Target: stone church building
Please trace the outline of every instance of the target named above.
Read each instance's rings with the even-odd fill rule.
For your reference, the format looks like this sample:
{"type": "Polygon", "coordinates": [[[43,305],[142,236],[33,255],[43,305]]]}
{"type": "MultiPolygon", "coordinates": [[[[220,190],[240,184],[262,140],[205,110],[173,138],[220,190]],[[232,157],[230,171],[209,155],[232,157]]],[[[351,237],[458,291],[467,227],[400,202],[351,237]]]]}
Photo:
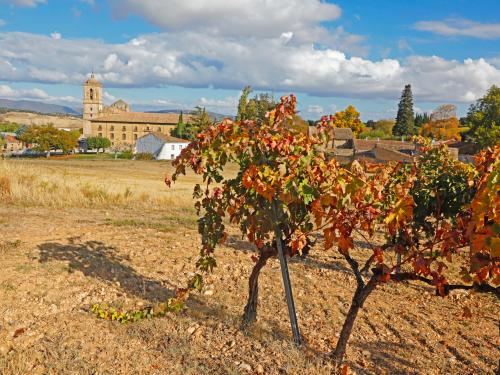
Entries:
{"type": "MultiPolygon", "coordinates": [[[[167,113],[155,113],[133,112],[128,104],[121,99],[117,101],[110,106],[105,106],[102,101],[103,95],[103,85],[96,79],[93,73],[90,78],[85,81],[83,88],[83,118],[85,121],[83,131],[84,137],[90,137],[101,136],[109,139],[114,147],[119,144],[128,144],[134,146],[137,140],[141,137],[149,133],[153,132],[170,135],[170,130],[176,126],[179,118],[179,114],[167,113]]],[[[184,115],[184,121],[188,122],[190,117],[189,115],[184,115]]]]}

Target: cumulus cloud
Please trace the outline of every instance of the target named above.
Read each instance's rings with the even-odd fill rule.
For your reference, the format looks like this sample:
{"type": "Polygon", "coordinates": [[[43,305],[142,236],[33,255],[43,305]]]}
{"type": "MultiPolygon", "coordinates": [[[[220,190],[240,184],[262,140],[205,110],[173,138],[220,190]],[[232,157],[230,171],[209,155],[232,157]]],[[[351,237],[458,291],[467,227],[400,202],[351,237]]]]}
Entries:
{"type": "Polygon", "coordinates": [[[207,108],[213,110],[218,110],[226,112],[233,112],[236,107],[238,103],[239,97],[229,97],[222,99],[214,99],[202,97],[196,103],[197,107],[198,106],[207,108]]]}
{"type": "Polygon", "coordinates": [[[500,23],[482,23],[469,20],[462,18],[448,18],[441,21],[422,21],[415,23],[414,27],[418,30],[426,31],[445,36],[464,36],[482,39],[495,39],[500,38],[500,23]]]}
{"type": "Polygon", "coordinates": [[[309,105],[307,109],[307,112],[313,114],[324,114],[324,109],[322,106],[318,105],[309,105]]]}
{"type": "Polygon", "coordinates": [[[52,39],[57,40],[61,39],[62,37],[61,33],[60,33],[56,31],[56,32],[51,33],[50,35],[52,39]]]}
{"type": "Polygon", "coordinates": [[[204,35],[194,31],[146,34],[121,44],[111,44],[98,40],[53,39],[47,36],[27,33],[13,32],[0,33],[0,80],[11,81],[82,84],[91,68],[95,69],[97,77],[108,87],[162,87],[168,85],[187,87],[209,87],[231,89],[240,89],[249,83],[256,89],[271,90],[282,92],[299,92],[322,96],[340,96],[358,98],[398,98],[405,83],[412,84],[414,94],[418,100],[468,102],[482,96],[488,87],[500,81],[500,68],[484,59],[448,60],[435,56],[412,56],[404,60],[386,59],[375,61],[358,57],[349,57],[344,53],[334,48],[317,48],[309,43],[284,43],[281,34],[275,37],[235,39],[231,37],[204,35]]]}
{"type": "Polygon", "coordinates": [[[45,0],[3,0],[3,2],[6,2],[14,6],[25,7],[35,7],[39,4],[46,4],[47,1],[45,0]]]}
{"type": "Polygon", "coordinates": [[[174,0],[111,0],[115,17],[124,17],[130,14],[139,15],[151,22],[167,30],[198,30],[220,35],[263,37],[271,35],[278,36],[285,31],[297,31],[306,29],[321,22],[334,20],[340,18],[341,10],[338,6],[318,0],[276,0],[272,1],[262,0],[213,0],[209,1],[199,0],[184,1],[174,0]]]}
{"type": "Polygon", "coordinates": [[[69,96],[52,96],[48,94],[43,90],[38,88],[28,89],[14,89],[7,85],[0,85],[0,98],[6,99],[17,100],[36,100],[48,102],[57,102],[76,103],[80,103],[82,99],[69,96]]]}

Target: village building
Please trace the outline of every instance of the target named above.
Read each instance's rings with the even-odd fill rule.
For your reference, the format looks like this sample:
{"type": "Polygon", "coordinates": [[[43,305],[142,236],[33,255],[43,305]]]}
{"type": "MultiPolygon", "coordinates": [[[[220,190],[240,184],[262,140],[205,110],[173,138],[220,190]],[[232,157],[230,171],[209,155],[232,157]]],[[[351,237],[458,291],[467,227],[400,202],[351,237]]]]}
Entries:
{"type": "Polygon", "coordinates": [[[25,146],[23,142],[18,139],[15,135],[11,134],[0,134],[0,138],[1,136],[3,138],[5,142],[0,150],[0,152],[7,153],[9,153],[18,152],[23,150],[25,146]]]}
{"type": "Polygon", "coordinates": [[[189,142],[185,140],[161,133],[157,132],[152,132],[141,137],[137,140],[135,149],[136,153],[147,153],[152,155],[157,160],[172,160],[178,157],[182,150],[188,146],[189,142]]]}
{"type": "MultiPolygon", "coordinates": [[[[83,88],[83,118],[85,121],[83,129],[83,133],[84,137],[104,137],[109,139],[114,147],[120,144],[134,145],[138,139],[149,133],[154,132],[163,134],[169,136],[171,131],[178,124],[179,114],[171,113],[157,113],[133,112],[129,104],[120,99],[110,106],[103,105],[103,85],[96,79],[93,73],[90,78],[85,81],[83,88]]],[[[188,122],[191,115],[184,115],[184,121],[188,122]]]]}

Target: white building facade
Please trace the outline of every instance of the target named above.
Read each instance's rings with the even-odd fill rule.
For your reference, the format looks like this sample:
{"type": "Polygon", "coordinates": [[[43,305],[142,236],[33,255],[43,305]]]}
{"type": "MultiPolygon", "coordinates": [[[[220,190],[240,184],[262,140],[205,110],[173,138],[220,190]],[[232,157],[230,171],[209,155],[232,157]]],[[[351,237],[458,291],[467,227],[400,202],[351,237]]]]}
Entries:
{"type": "Polygon", "coordinates": [[[189,143],[187,140],[181,139],[160,133],[152,132],[136,140],[135,153],[148,153],[153,155],[156,160],[172,160],[178,157],[183,149],[187,147],[189,143]]]}

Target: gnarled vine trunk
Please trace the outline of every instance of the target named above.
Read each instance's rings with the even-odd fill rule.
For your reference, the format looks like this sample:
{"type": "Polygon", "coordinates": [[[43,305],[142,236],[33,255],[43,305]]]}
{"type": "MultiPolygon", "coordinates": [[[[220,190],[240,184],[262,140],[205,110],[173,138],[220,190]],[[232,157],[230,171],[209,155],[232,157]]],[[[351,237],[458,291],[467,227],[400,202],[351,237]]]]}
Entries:
{"type": "Polygon", "coordinates": [[[268,246],[261,250],[257,263],[253,267],[249,280],[249,291],[247,303],[244,309],[243,320],[243,326],[247,326],[254,322],[255,322],[257,314],[258,294],[258,280],[260,273],[261,269],[266,265],[268,259],[274,256],[276,256],[277,252],[276,248],[268,246]]]}
{"type": "Polygon", "coordinates": [[[341,364],[345,355],[346,348],[358,313],[367,298],[375,288],[377,283],[377,276],[374,275],[366,285],[362,284],[358,284],[358,285],[352,299],[351,305],[348,312],[341,331],[336,347],[332,354],[333,358],[337,364],[341,364]]]}

